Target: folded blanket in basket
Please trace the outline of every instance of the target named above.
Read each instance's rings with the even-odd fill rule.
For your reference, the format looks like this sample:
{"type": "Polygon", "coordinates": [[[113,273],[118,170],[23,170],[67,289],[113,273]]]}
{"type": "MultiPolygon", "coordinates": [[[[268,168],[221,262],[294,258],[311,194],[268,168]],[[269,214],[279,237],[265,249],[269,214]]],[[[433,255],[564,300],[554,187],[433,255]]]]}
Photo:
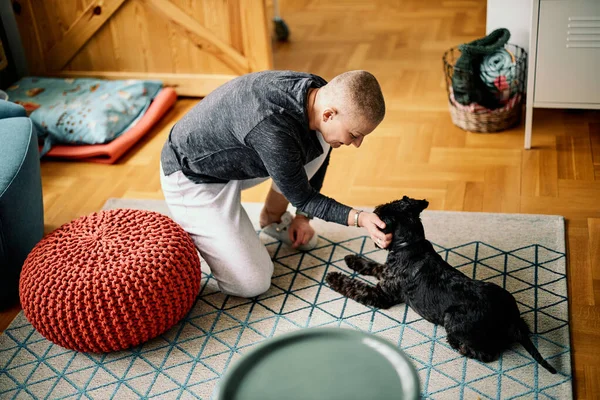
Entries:
{"type": "Polygon", "coordinates": [[[516,62],[515,57],[512,53],[505,49],[501,49],[483,58],[480,69],[480,76],[482,81],[497,98],[500,102],[508,100],[512,94],[511,87],[514,92],[518,86],[514,84],[516,77],[516,62]]]}
{"type": "Polygon", "coordinates": [[[53,144],[93,144],[108,143],[126,131],[145,111],[162,86],[160,81],[131,80],[119,81],[92,79],[71,79],[32,77],[27,77],[22,79],[8,89],[10,101],[23,105],[30,113],[30,118],[38,129],[38,136],[45,141],[41,154],[46,154],[53,144]]]}

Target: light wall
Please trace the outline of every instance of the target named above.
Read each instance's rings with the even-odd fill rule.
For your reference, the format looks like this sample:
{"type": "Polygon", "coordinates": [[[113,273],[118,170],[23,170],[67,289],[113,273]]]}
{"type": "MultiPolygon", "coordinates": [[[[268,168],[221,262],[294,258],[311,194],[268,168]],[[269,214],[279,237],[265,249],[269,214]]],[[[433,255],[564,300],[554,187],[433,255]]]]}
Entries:
{"type": "Polygon", "coordinates": [[[489,33],[495,29],[500,28],[507,28],[511,33],[511,38],[509,42],[524,48],[529,53],[529,33],[530,33],[532,5],[533,0],[487,0],[487,9],[486,32],[489,33]]]}

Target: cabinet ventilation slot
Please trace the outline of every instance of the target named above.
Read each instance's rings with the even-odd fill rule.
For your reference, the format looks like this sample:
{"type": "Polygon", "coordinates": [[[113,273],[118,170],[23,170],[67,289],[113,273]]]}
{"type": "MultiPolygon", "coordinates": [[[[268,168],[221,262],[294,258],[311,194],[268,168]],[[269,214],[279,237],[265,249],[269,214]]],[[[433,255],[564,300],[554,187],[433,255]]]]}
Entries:
{"type": "Polygon", "coordinates": [[[596,16],[582,16],[580,17],[568,17],[566,44],[566,48],[600,48],[600,17],[596,16]]]}

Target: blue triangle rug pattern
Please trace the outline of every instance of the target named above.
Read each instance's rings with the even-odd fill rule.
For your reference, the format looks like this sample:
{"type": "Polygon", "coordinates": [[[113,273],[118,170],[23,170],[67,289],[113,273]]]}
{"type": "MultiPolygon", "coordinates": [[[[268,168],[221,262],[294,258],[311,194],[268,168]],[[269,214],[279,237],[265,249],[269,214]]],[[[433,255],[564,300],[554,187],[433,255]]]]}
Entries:
{"type": "MultiPolygon", "coordinates": [[[[462,357],[447,345],[444,329],[424,320],[403,304],[386,311],[363,306],[332,291],[323,280],[328,271],[342,271],[351,275],[342,258],[348,254],[360,254],[379,262],[385,261],[386,252],[374,249],[371,241],[357,230],[352,230],[342,238],[320,237],[318,247],[309,252],[297,252],[263,235],[262,239],[274,259],[275,270],[270,290],[256,299],[243,299],[221,295],[210,273],[203,273],[202,289],[194,307],[185,319],[163,335],[140,346],[121,352],[100,355],[73,352],[53,344],[37,333],[21,313],[0,338],[0,398],[105,399],[141,398],[210,399],[221,376],[231,364],[255,345],[271,337],[290,331],[311,327],[333,326],[371,332],[396,344],[411,358],[420,376],[423,398],[440,399],[474,398],[489,399],[564,399],[572,397],[568,315],[565,268],[565,253],[539,244],[503,249],[477,240],[449,247],[435,245],[437,251],[451,264],[469,276],[503,285],[515,295],[522,313],[534,333],[531,339],[543,355],[559,372],[555,375],[550,374],[537,364],[520,345],[515,345],[497,361],[485,364],[462,357]]],[[[373,282],[369,277],[358,278],[373,282]]]]}

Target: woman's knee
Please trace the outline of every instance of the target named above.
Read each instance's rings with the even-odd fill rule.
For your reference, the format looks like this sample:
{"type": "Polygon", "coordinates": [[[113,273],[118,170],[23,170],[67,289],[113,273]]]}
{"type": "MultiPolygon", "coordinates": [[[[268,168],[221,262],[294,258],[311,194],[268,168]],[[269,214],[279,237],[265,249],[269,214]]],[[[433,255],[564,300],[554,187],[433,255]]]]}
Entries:
{"type": "Polygon", "coordinates": [[[245,298],[252,298],[260,295],[266,292],[270,288],[271,282],[270,276],[268,279],[263,279],[259,281],[256,281],[251,284],[241,285],[235,289],[235,293],[226,293],[233,296],[245,298]]]}
{"type": "Polygon", "coordinates": [[[260,269],[250,274],[243,274],[242,276],[238,276],[235,282],[231,282],[227,285],[220,285],[221,290],[226,294],[246,298],[250,298],[258,296],[269,290],[271,284],[271,280],[273,272],[273,264],[271,260],[269,260],[269,266],[262,265],[260,269]]]}

